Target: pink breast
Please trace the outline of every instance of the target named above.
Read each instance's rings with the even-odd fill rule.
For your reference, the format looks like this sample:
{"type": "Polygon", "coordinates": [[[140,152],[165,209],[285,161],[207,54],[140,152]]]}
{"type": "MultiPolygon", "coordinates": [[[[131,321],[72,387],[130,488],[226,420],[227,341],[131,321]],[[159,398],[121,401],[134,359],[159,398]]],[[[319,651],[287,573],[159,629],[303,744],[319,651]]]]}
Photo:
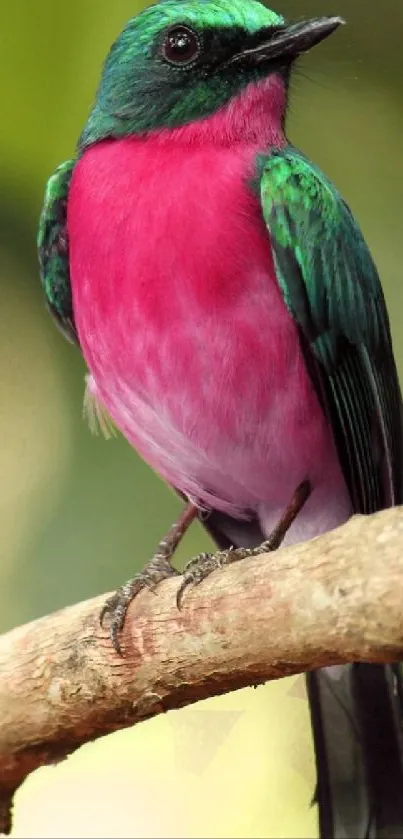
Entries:
{"type": "Polygon", "coordinates": [[[187,495],[239,516],[262,505],[279,507],[307,475],[320,482],[327,470],[331,479],[341,479],[331,440],[302,358],[295,326],[285,307],[275,278],[270,245],[257,200],[246,181],[252,174],[256,148],[239,144],[226,148],[168,146],[150,138],[146,142],[133,139],[100,143],[87,151],[76,168],[70,190],[68,219],[74,310],[81,346],[99,397],[124,434],[156,471],[187,495]]]}

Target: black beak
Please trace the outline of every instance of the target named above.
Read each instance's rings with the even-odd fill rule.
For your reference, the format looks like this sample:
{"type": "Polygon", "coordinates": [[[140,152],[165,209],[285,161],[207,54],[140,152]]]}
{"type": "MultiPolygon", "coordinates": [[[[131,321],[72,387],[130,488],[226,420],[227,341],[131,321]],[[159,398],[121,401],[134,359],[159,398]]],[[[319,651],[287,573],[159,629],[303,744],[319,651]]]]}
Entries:
{"type": "Polygon", "coordinates": [[[286,62],[291,62],[301,54],[306,52],[326,38],[336,29],[346,22],[340,17],[322,17],[287,25],[271,28],[259,33],[259,43],[254,35],[254,44],[246,48],[232,58],[231,62],[245,62],[256,65],[282,59],[286,62]]]}

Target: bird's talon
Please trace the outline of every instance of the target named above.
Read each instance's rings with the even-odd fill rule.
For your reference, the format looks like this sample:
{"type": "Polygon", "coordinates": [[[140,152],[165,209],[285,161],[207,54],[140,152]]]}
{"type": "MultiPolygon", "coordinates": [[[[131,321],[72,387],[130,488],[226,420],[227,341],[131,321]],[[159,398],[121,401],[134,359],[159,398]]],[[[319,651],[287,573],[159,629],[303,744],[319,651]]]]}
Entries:
{"type": "Polygon", "coordinates": [[[217,552],[216,554],[204,553],[197,555],[188,562],[183,571],[183,580],[177,592],[176,601],[178,610],[181,610],[183,596],[186,589],[200,585],[213,571],[222,567],[231,551],[217,552]]]}
{"type": "Polygon", "coordinates": [[[127,611],[132,601],[140,591],[146,588],[156,595],[156,588],[162,580],[179,573],[172,567],[167,559],[158,554],[145,566],[144,570],[118,589],[114,594],[107,599],[100,613],[100,626],[105,629],[105,618],[109,616],[109,633],[112,644],[117,654],[121,656],[122,652],[119,638],[124,627],[127,611]]]}

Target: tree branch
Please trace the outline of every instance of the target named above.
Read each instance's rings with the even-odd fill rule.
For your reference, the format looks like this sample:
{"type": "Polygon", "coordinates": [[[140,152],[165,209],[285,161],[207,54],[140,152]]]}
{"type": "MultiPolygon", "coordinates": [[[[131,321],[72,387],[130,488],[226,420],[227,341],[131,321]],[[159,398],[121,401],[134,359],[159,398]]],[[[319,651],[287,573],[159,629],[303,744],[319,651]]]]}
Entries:
{"type": "Polygon", "coordinates": [[[240,562],[212,574],[201,586],[186,592],[181,613],[174,603],[179,580],[169,580],[160,585],[157,596],[143,591],[130,607],[122,641],[124,658],[119,658],[98,623],[104,596],[65,609],[0,636],[0,833],[9,831],[11,797],[27,775],[40,765],[58,761],[87,741],[173,708],[177,708],[204,698],[328,664],[356,661],[388,662],[403,659],[403,508],[396,508],[368,517],[355,517],[339,529],[310,542],[240,562]]]}

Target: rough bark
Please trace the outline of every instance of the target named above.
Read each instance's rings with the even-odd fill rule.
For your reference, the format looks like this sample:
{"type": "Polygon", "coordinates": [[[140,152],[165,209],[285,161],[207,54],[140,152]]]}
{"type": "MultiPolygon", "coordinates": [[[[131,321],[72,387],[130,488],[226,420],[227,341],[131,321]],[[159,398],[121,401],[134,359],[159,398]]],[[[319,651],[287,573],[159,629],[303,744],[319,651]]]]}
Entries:
{"type": "Polygon", "coordinates": [[[124,658],[115,655],[106,633],[101,630],[98,619],[104,596],[65,609],[15,629],[0,638],[0,833],[10,829],[10,807],[14,792],[30,772],[45,763],[58,761],[87,741],[165,711],[218,694],[325,665],[353,661],[389,662],[403,659],[403,509],[396,508],[368,517],[355,517],[342,527],[311,542],[237,563],[213,573],[202,585],[186,592],[181,612],[176,609],[175,594],[181,578],[169,580],[160,585],[157,595],[143,591],[130,607],[122,641],[124,658]]]}

